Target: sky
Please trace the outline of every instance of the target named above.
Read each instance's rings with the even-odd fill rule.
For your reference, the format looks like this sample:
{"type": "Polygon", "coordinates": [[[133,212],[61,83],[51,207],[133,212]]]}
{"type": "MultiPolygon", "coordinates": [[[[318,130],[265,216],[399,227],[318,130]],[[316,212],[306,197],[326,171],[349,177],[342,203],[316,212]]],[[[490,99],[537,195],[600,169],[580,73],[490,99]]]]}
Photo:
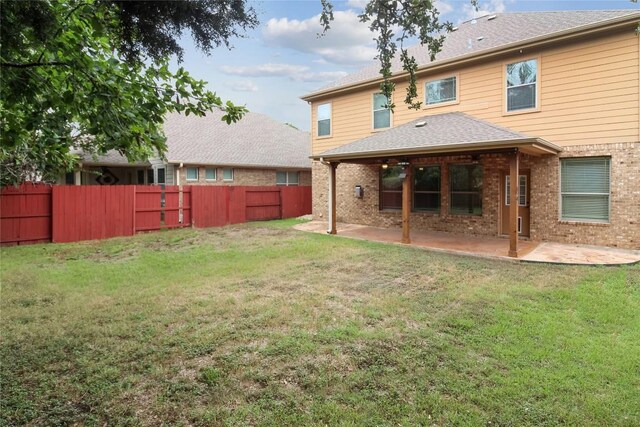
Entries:
{"type": "MultiPolygon", "coordinates": [[[[208,82],[208,87],[225,101],[229,100],[238,105],[244,105],[251,111],[265,114],[283,123],[289,123],[302,130],[309,131],[311,107],[299,97],[316,90],[347,74],[373,63],[376,55],[374,37],[365,24],[360,23],[357,17],[367,0],[333,0],[335,19],[328,33],[322,39],[316,36],[321,30],[318,17],[322,10],[320,0],[248,0],[248,4],[256,10],[260,23],[258,27],[247,32],[245,37],[231,40],[232,50],[220,46],[208,57],[195,48],[189,37],[184,38],[185,55],[181,65],[193,76],[208,82]]],[[[437,0],[436,5],[440,13],[440,19],[456,24],[475,17],[493,13],[532,11],[638,9],[640,5],[626,0],[479,0],[479,11],[471,7],[469,0],[437,0]]]]}

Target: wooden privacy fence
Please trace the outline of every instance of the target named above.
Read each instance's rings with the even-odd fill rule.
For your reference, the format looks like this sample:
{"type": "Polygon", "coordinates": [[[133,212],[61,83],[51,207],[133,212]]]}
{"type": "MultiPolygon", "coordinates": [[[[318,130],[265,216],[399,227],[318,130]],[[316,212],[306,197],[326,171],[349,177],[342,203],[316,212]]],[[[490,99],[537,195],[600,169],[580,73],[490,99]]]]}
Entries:
{"type": "Polygon", "coordinates": [[[119,186],[56,186],[24,184],[18,188],[5,188],[0,191],[0,244],[22,244],[42,242],[70,242],[132,235],[138,232],[192,226],[201,228],[241,223],[248,221],[265,220],[295,217],[311,213],[311,187],[305,186],[296,187],[206,186],[119,186]]]}

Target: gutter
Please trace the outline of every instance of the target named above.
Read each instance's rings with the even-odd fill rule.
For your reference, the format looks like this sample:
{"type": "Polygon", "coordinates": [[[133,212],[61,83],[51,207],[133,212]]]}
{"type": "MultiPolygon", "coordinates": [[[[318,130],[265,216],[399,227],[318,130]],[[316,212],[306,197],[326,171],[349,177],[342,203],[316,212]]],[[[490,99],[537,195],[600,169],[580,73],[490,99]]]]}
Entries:
{"type": "Polygon", "coordinates": [[[312,167],[311,165],[306,166],[284,165],[273,165],[239,164],[211,163],[207,163],[193,162],[172,160],[168,160],[164,163],[175,165],[185,165],[201,167],[235,168],[248,169],[272,169],[307,170],[311,171],[312,167]]]}
{"type": "MultiPolygon", "coordinates": [[[[438,62],[438,61],[418,67],[416,74],[429,70],[437,70],[441,68],[460,65],[480,59],[494,57],[508,52],[512,50],[525,49],[590,34],[606,28],[604,27],[617,28],[633,23],[637,23],[640,18],[640,11],[627,15],[579,27],[572,28],[554,33],[515,42],[482,51],[467,54],[438,62]]],[[[299,98],[308,102],[327,95],[340,93],[382,82],[382,78],[376,77],[348,84],[311,93],[299,98]]],[[[391,80],[396,80],[408,76],[407,71],[400,71],[391,76],[391,80]]]]}
{"type": "Polygon", "coordinates": [[[337,154],[324,154],[311,157],[314,160],[326,161],[337,160],[352,160],[369,158],[401,156],[411,155],[452,153],[463,151],[478,151],[495,148],[508,148],[512,146],[516,147],[531,144],[541,144],[535,148],[549,151],[549,155],[563,151],[562,147],[553,144],[540,138],[522,138],[524,139],[499,141],[483,141],[467,143],[458,143],[428,147],[419,147],[406,149],[377,150],[365,152],[357,152],[337,154]]]}

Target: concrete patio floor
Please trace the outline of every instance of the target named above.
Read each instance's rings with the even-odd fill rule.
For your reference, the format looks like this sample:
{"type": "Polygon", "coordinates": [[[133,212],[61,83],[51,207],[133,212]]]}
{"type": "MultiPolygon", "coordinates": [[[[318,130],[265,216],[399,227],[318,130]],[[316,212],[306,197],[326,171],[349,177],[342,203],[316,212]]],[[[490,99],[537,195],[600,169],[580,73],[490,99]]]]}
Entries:
{"type": "MultiPolygon", "coordinates": [[[[640,262],[640,251],[593,246],[521,240],[519,244],[519,261],[567,264],[598,265],[611,265],[628,264],[640,262]]],[[[505,238],[485,236],[471,236],[460,234],[431,231],[411,231],[411,245],[436,251],[510,260],[516,260],[508,256],[509,241],[505,238]]],[[[353,224],[337,223],[337,236],[388,243],[401,244],[402,229],[382,228],[353,224]]],[[[323,221],[311,221],[294,226],[297,230],[320,233],[326,233],[327,223],[323,221]]]]}

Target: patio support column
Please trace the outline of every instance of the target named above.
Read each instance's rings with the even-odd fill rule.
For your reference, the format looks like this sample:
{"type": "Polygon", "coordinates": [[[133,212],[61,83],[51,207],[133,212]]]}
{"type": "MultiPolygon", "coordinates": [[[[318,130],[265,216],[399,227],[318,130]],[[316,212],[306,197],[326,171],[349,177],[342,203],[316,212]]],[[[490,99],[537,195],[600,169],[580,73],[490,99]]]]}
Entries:
{"type": "Polygon", "coordinates": [[[411,200],[411,192],[412,172],[412,168],[410,164],[405,165],[405,176],[403,180],[402,191],[402,244],[408,244],[411,242],[410,237],[410,222],[411,200]]]}
{"type": "Polygon", "coordinates": [[[509,249],[508,256],[518,258],[518,230],[519,186],[519,162],[520,154],[517,148],[510,158],[510,192],[509,197],[510,201],[509,210],[509,249]]]}
{"type": "Polygon", "coordinates": [[[330,171],[329,178],[329,184],[328,217],[328,222],[329,228],[327,232],[329,234],[337,234],[336,222],[336,200],[337,202],[336,193],[336,170],[339,163],[331,162],[329,164],[330,171]]]}

